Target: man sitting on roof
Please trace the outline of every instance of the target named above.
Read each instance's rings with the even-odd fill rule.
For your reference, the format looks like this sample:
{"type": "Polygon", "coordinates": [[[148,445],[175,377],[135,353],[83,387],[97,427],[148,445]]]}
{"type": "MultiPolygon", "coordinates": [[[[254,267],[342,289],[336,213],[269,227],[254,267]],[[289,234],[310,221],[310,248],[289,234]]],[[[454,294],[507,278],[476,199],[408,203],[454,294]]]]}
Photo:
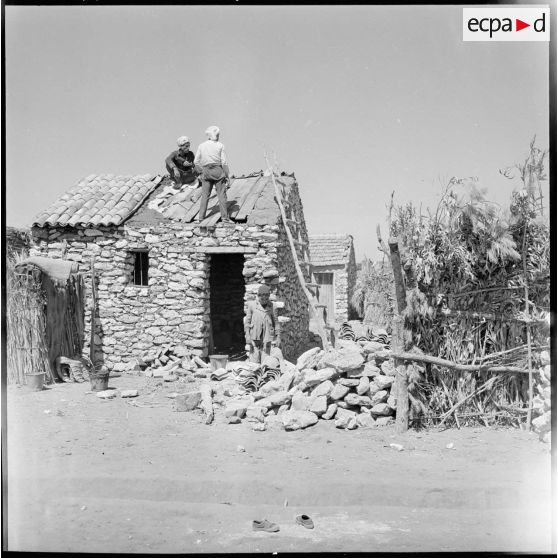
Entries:
{"type": "Polygon", "coordinates": [[[213,186],[214,184],[217,193],[221,218],[223,222],[231,222],[228,215],[226,189],[229,175],[229,170],[226,156],[224,146],[219,140],[220,131],[217,126],[210,126],[205,132],[209,139],[200,144],[197,150],[194,161],[197,171],[201,176],[202,187],[198,223],[205,219],[208,201],[213,186]]]}
{"type": "Polygon", "coordinates": [[[178,150],[172,152],[165,160],[167,170],[170,176],[178,186],[185,184],[195,186],[197,181],[197,174],[194,163],[194,155],[190,149],[190,139],[186,136],[182,136],[177,139],[178,150]]]}
{"type": "Polygon", "coordinates": [[[250,361],[255,363],[262,364],[263,357],[271,354],[271,345],[278,345],[279,326],[274,315],[272,305],[270,302],[270,288],[266,285],[260,285],[258,291],[257,300],[247,302],[247,306],[246,315],[244,323],[245,327],[246,350],[250,352],[250,361]]]}

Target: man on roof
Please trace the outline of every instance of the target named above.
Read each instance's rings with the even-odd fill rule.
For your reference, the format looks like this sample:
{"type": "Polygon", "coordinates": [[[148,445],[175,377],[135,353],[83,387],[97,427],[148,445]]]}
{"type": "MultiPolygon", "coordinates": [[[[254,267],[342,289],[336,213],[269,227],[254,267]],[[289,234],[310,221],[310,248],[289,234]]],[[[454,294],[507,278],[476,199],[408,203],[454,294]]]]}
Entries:
{"type": "Polygon", "coordinates": [[[224,222],[231,222],[228,214],[226,190],[229,176],[229,170],[224,145],[219,142],[220,131],[217,126],[210,126],[205,132],[208,138],[207,140],[199,145],[194,160],[196,171],[200,174],[202,186],[198,223],[205,219],[208,201],[211,191],[214,185],[218,197],[221,220],[224,222]]]}
{"type": "Polygon", "coordinates": [[[178,150],[172,152],[165,160],[167,170],[170,176],[174,181],[177,186],[188,185],[193,186],[197,186],[197,174],[194,163],[194,155],[190,148],[190,139],[186,136],[182,136],[177,139],[178,150]]]}

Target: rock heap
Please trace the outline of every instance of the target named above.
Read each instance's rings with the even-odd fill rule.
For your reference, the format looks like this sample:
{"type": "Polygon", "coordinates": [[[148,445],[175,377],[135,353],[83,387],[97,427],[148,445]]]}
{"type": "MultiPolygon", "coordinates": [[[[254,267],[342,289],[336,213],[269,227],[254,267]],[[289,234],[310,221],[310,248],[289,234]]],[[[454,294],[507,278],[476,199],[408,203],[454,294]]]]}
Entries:
{"type": "Polygon", "coordinates": [[[285,430],[295,430],[312,426],[320,420],[333,420],[336,427],[346,429],[385,425],[393,421],[397,401],[391,391],[395,380],[395,369],[390,358],[390,352],[384,344],[372,341],[359,343],[341,340],[334,349],[326,351],[316,347],[302,354],[295,365],[285,360],[281,364],[281,376],[268,382],[252,393],[247,393],[231,379],[219,385],[214,385],[216,403],[223,405],[225,416],[230,422],[236,423],[245,418],[251,422],[259,423],[258,429],[265,429],[265,425],[279,420],[285,430]]]}
{"type": "Polygon", "coordinates": [[[161,347],[156,347],[137,358],[134,358],[125,363],[119,363],[113,367],[113,372],[136,373],[141,373],[148,377],[162,377],[167,381],[173,381],[180,376],[190,376],[202,378],[209,378],[212,371],[211,367],[184,345],[168,343],[161,347]]]}
{"type": "Polygon", "coordinates": [[[546,443],[550,443],[551,437],[551,375],[550,356],[547,351],[543,351],[540,356],[541,366],[534,378],[536,395],[533,400],[533,416],[535,417],[532,421],[532,427],[534,431],[538,433],[540,440],[546,443]]]}

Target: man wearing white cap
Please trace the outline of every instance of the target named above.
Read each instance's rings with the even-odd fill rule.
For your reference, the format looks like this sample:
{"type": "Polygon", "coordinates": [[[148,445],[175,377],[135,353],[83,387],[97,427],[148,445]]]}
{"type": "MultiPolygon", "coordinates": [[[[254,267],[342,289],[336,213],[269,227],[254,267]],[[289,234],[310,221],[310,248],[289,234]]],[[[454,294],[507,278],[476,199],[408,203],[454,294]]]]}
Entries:
{"type": "Polygon", "coordinates": [[[201,176],[202,188],[198,221],[205,219],[208,201],[213,186],[215,186],[218,198],[221,217],[223,222],[231,222],[228,215],[226,190],[229,174],[229,170],[226,156],[224,146],[219,140],[220,131],[217,126],[210,126],[205,132],[209,139],[200,144],[197,150],[194,161],[195,167],[197,171],[201,176]]]}
{"type": "Polygon", "coordinates": [[[165,160],[167,170],[170,176],[178,186],[185,184],[191,185],[195,183],[197,179],[197,174],[195,170],[194,159],[194,155],[190,149],[190,139],[186,136],[182,136],[177,139],[178,150],[172,152],[165,160]]]}

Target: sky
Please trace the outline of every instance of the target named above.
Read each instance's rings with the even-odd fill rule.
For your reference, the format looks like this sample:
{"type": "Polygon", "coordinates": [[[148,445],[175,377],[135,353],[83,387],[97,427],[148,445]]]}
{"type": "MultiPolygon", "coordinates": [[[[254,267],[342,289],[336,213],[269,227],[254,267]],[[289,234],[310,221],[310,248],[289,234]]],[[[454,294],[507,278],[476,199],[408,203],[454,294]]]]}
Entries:
{"type": "Polygon", "coordinates": [[[476,176],[493,200],[505,205],[518,181],[504,179],[497,170],[524,160],[534,134],[541,149],[549,147],[549,69],[548,42],[462,42],[462,6],[228,6],[5,6],[6,133],[6,225],[29,226],[34,216],[88,174],[140,174],[165,172],[164,159],[175,148],[177,136],[189,135],[194,150],[205,138],[203,131],[210,125],[219,125],[233,175],[265,169],[264,152],[283,170],[297,176],[309,234],[337,233],[353,235],[358,261],[365,255],[378,260],[376,225],[386,231],[387,208],[393,191],[395,203],[435,206],[444,184],[452,177],[476,176]]]}

